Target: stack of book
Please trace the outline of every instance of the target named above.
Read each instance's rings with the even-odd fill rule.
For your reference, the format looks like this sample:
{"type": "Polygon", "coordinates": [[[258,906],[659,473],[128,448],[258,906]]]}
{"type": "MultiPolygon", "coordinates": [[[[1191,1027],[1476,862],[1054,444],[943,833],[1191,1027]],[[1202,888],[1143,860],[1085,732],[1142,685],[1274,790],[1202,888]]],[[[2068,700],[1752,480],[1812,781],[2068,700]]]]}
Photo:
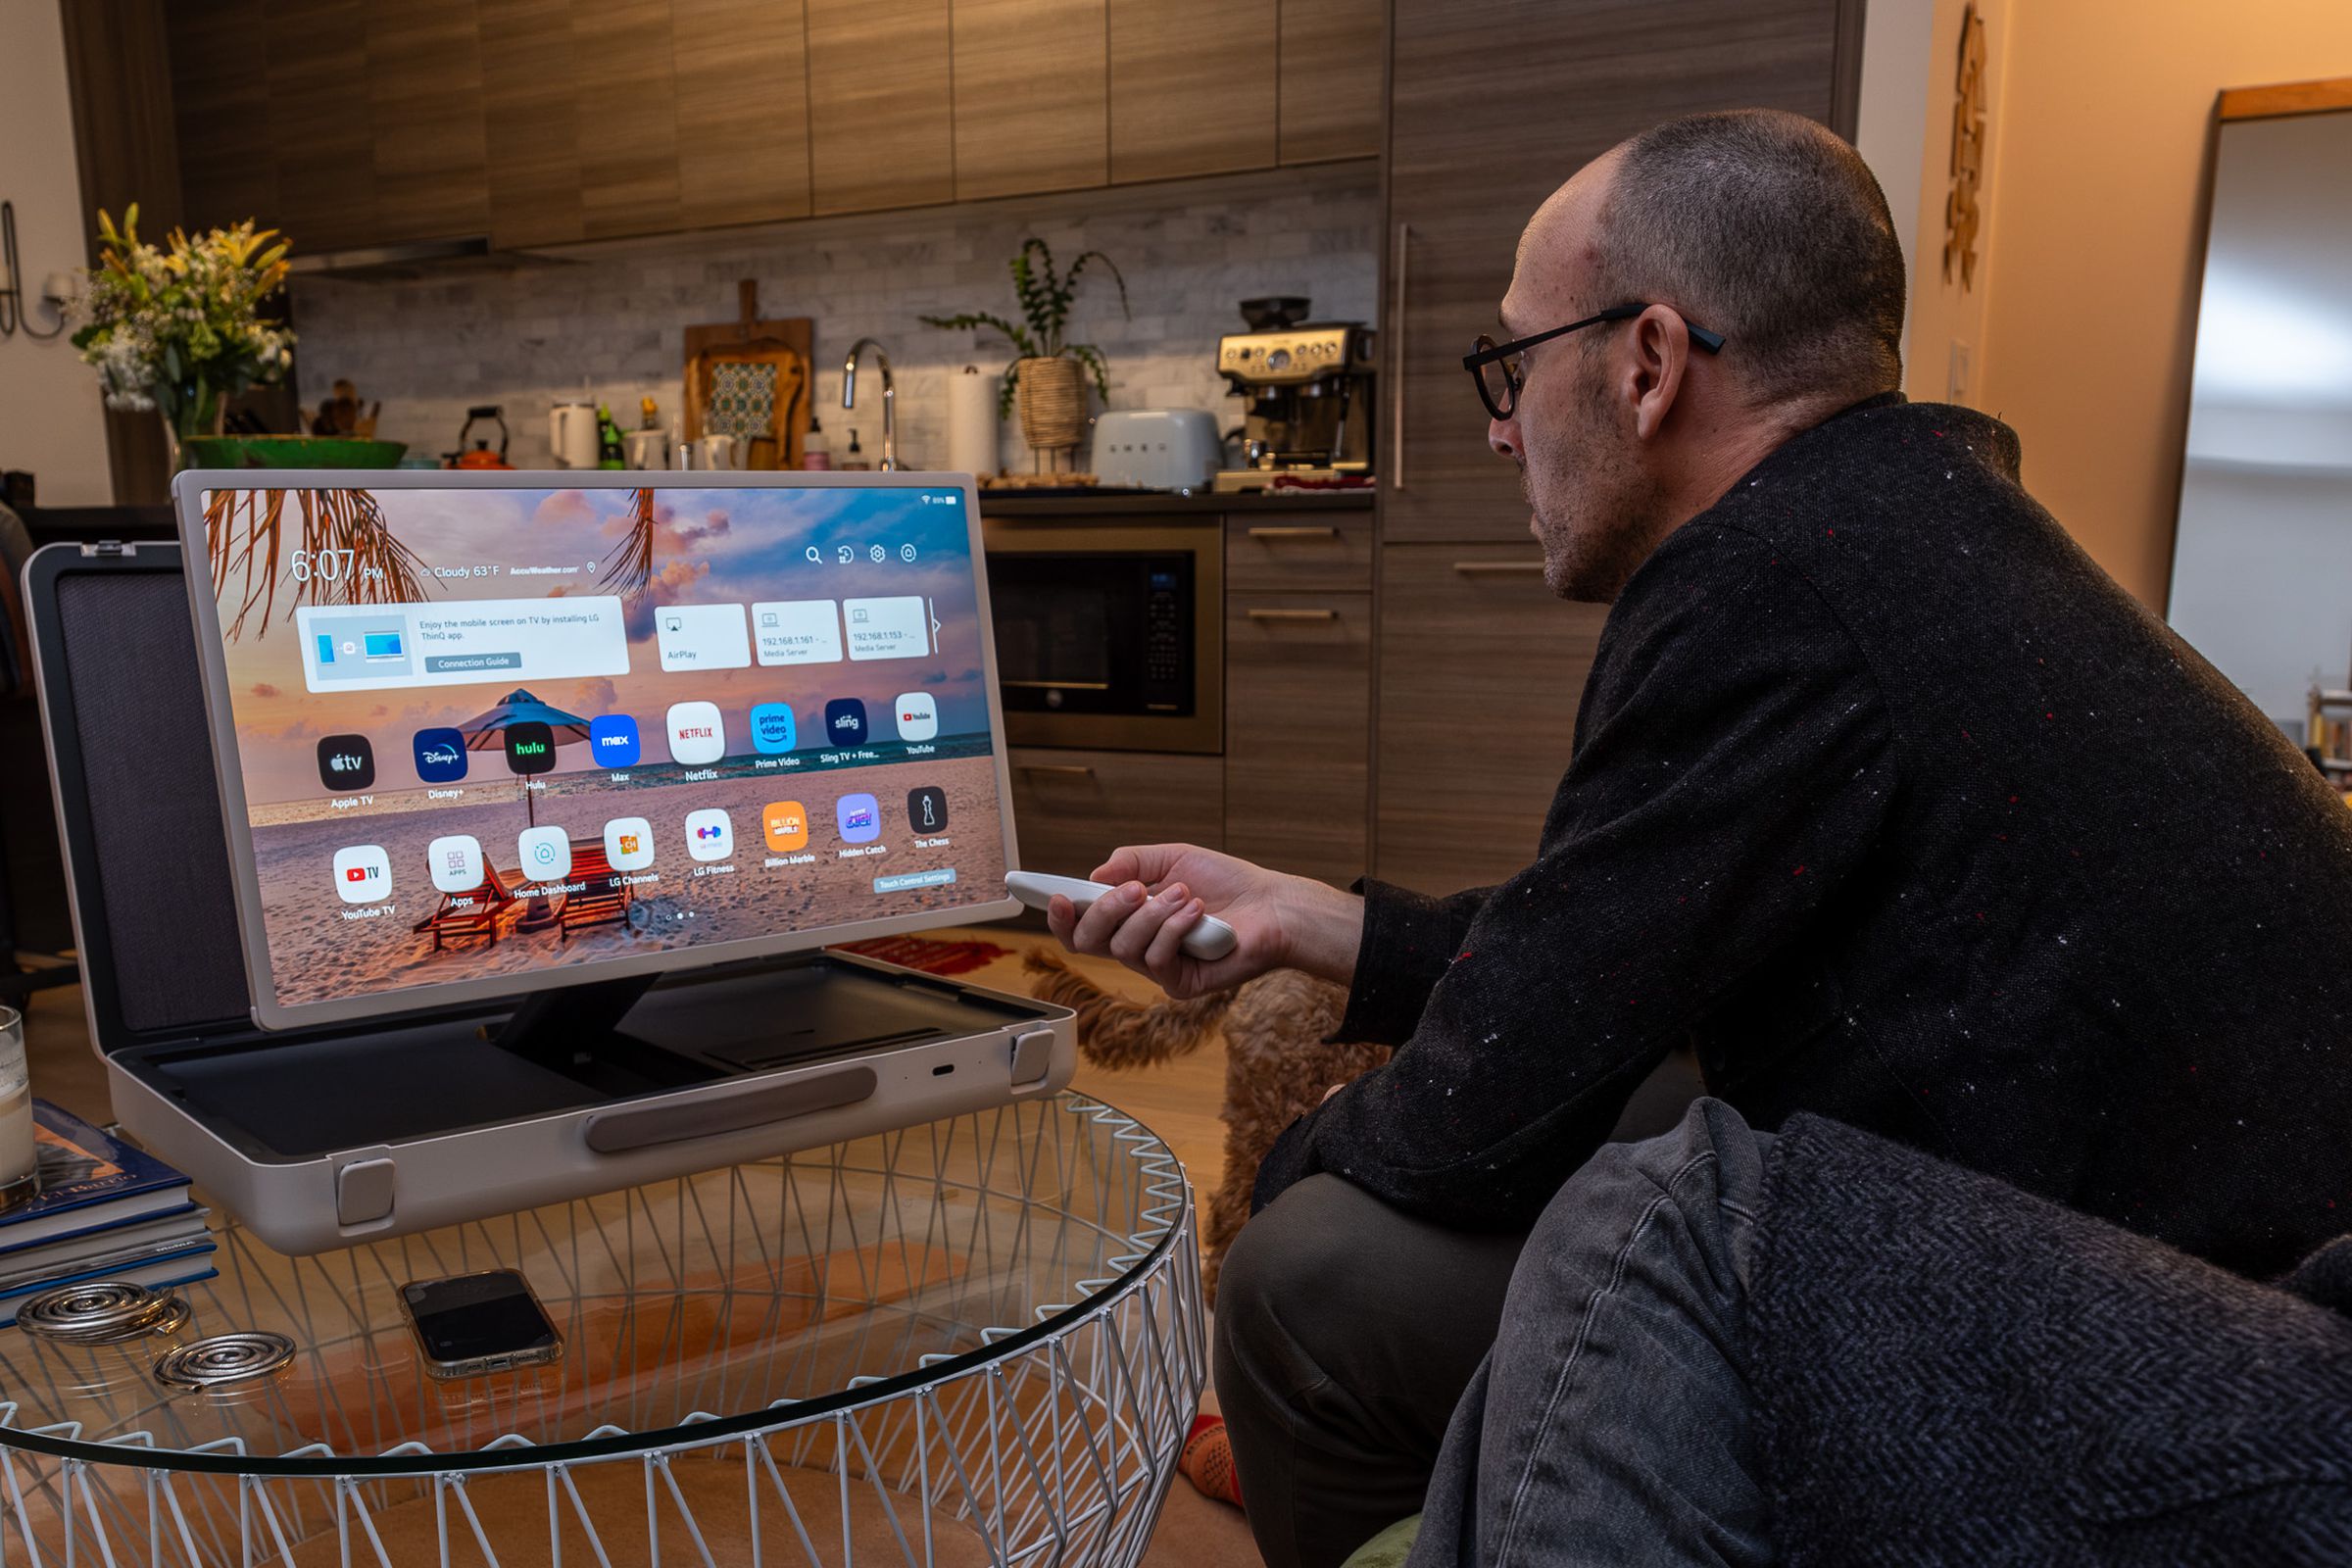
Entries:
{"type": "Polygon", "coordinates": [[[13,1324],[23,1300],[54,1286],[88,1279],[121,1279],[158,1289],[214,1277],[214,1244],[206,1224],[209,1211],[190,1200],[188,1178],[160,1161],[102,1133],[46,1102],[33,1101],[40,1183],[37,1195],[0,1213],[0,1327],[13,1324]]]}

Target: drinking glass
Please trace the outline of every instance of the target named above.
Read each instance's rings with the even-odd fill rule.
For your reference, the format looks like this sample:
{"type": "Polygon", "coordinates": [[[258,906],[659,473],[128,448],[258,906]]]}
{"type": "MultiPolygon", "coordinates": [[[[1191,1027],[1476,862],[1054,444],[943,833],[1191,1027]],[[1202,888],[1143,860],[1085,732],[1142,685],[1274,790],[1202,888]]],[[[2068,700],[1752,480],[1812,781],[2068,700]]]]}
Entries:
{"type": "Polygon", "coordinates": [[[37,1157],[22,1015],[14,1008],[0,1004],[0,1208],[23,1200],[37,1192],[37,1157]]]}

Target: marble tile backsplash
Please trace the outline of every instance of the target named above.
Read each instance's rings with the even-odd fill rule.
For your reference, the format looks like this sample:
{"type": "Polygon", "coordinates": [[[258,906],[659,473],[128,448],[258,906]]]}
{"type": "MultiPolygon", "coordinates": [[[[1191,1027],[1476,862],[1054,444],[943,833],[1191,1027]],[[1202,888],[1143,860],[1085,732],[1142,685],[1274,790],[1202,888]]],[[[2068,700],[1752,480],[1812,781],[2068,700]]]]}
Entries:
{"type": "MultiPolygon", "coordinates": [[[[453,450],[468,406],[502,404],[512,433],[511,460],[519,468],[551,466],[547,410],[585,391],[633,427],[641,396],[656,397],[665,423],[682,410],[682,328],[734,316],[739,278],[757,278],[762,315],[814,318],[818,414],[839,463],[855,426],[868,462],[880,460],[879,377],[861,373],[857,410],[840,410],[841,354],[862,335],[880,339],[895,368],[900,460],[909,468],[945,463],[947,378],[970,363],[994,373],[1010,358],[992,338],[923,326],[916,318],[981,309],[1018,319],[1006,261],[1030,234],[1045,238],[1061,264],[1088,248],[1103,251],[1125,275],[1133,318],[1122,318],[1109,275],[1091,269],[1072,313],[1070,338],[1099,345],[1110,361],[1112,408],[1199,407],[1238,424],[1241,409],[1211,368],[1216,336],[1241,327],[1237,301],[1261,294],[1306,295],[1318,318],[1372,319],[1376,310],[1379,195],[1376,170],[1358,163],[1166,184],[568,248],[509,270],[485,266],[402,279],[298,278],[293,285],[301,401],[314,410],[341,377],[383,405],[378,433],[425,456],[453,450]]],[[[1031,456],[1008,417],[1000,449],[1004,467],[1026,472],[1031,456]]]]}

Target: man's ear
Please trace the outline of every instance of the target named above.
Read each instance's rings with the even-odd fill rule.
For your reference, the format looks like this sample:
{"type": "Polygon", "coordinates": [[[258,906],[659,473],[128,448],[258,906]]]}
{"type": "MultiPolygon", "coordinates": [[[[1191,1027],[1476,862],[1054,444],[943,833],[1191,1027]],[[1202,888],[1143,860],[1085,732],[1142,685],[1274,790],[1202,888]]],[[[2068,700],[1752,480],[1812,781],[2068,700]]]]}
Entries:
{"type": "Polygon", "coordinates": [[[1677,314],[1663,307],[1652,306],[1633,321],[1626,336],[1630,357],[1626,387],[1634,409],[1637,438],[1646,441],[1657,438],[1680,393],[1691,349],[1687,325],[1677,314]]]}

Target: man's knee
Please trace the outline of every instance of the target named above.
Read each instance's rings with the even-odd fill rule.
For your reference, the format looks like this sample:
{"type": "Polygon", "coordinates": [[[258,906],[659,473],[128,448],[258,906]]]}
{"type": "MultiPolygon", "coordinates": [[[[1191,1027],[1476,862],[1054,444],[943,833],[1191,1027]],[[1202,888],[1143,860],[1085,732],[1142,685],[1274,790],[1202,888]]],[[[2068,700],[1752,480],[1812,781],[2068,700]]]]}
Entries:
{"type": "MultiPolygon", "coordinates": [[[[1219,1272],[1215,1319],[1221,1356],[1236,1348],[1261,1355],[1280,1346],[1284,1357],[1313,1361],[1318,1326],[1333,1314],[1345,1316],[1344,1302],[1353,1294],[1371,1249],[1364,1238],[1360,1205],[1372,1201],[1337,1177],[1315,1174],[1297,1183],[1246,1224],[1229,1250],[1219,1272]]],[[[1304,1364],[1292,1368],[1292,1376],[1313,1376],[1304,1364]]]]}

